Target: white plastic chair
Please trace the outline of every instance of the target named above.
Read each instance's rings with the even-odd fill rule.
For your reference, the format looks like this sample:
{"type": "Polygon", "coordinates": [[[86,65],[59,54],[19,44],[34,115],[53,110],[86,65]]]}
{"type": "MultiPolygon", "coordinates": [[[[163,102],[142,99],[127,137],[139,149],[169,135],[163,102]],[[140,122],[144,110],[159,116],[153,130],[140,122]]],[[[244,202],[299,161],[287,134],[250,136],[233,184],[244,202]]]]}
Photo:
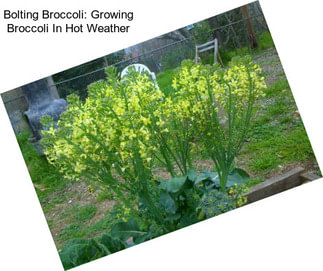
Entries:
{"type": "Polygon", "coordinates": [[[154,82],[157,87],[158,87],[158,85],[155,73],[150,71],[148,67],[142,64],[131,64],[122,70],[121,75],[121,79],[129,73],[129,69],[134,68],[135,70],[136,71],[141,73],[142,72],[147,72],[151,78],[154,82]]]}

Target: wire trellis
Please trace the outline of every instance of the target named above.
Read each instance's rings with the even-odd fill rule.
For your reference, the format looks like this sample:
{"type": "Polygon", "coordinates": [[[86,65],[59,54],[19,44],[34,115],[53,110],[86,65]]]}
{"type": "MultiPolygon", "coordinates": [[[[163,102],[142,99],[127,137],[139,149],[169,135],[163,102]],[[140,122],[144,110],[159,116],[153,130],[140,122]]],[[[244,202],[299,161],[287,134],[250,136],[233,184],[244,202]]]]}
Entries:
{"type": "MultiPolygon", "coordinates": [[[[120,72],[129,65],[136,63],[140,63],[146,65],[149,69],[157,74],[166,70],[178,67],[184,59],[193,59],[195,54],[195,48],[196,42],[193,35],[165,45],[155,49],[144,52],[138,55],[109,65],[117,68],[118,72],[120,72]]],[[[219,47],[220,50],[230,50],[243,47],[249,47],[250,43],[248,39],[248,34],[245,25],[245,20],[250,20],[257,36],[268,30],[265,20],[260,8],[254,5],[254,9],[250,9],[250,16],[247,18],[243,18],[232,22],[227,17],[226,19],[229,23],[209,30],[209,31],[217,34],[217,36],[221,38],[222,42],[219,47]]],[[[58,90],[60,97],[64,98],[71,93],[77,93],[83,100],[87,95],[87,86],[93,82],[106,78],[105,71],[106,67],[103,57],[101,60],[103,64],[102,67],[86,73],[78,75],[68,79],[55,82],[55,85],[58,90]]]]}

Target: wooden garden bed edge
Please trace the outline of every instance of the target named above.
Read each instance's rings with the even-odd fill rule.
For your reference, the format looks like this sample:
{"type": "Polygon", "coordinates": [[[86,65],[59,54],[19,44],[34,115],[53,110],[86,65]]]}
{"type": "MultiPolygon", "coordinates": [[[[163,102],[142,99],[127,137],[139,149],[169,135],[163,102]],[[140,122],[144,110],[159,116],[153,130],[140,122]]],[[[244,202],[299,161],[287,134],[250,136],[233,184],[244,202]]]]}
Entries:
{"type": "Polygon", "coordinates": [[[321,178],[313,173],[305,172],[305,168],[297,167],[283,174],[269,179],[261,183],[250,188],[250,189],[245,195],[247,198],[247,204],[254,202],[273,195],[287,190],[300,185],[304,183],[312,181],[316,179],[321,178]]]}

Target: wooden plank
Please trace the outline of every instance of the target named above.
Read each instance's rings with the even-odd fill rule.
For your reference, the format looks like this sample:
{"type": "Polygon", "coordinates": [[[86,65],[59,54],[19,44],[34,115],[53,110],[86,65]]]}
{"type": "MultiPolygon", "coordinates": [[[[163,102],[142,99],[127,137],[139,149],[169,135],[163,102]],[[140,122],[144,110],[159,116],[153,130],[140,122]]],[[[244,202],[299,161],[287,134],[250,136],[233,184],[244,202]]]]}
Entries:
{"type": "Polygon", "coordinates": [[[310,181],[312,181],[320,178],[321,177],[317,175],[309,172],[306,172],[300,175],[300,176],[302,183],[312,182],[310,181]]]}
{"type": "Polygon", "coordinates": [[[284,191],[302,184],[302,180],[301,180],[300,176],[304,171],[303,167],[298,167],[293,169],[288,172],[277,177],[272,178],[261,183],[251,188],[247,194],[246,193],[247,199],[247,203],[251,203],[256,201],[270,196],[284,191]]]}
{"type": "Polygon", "coordinates": [[[218,42],[216,38],[214,41],[214,63],[217,63],[218,47],[218,42]]]}
{"type": "Polygon", "coordinates": [[[198,61],[198,49],[196,45],[195,50],[195,65],[197,65],[198,61]]]}
{"type": "Polygon", "coordinates": [[[195,46],[198,48],[200,48],[206,46],[207,46],[214,43],[214,40],[210,41],[200,45],[195,46]]]}
{"type": "Polygon", "coordinates": [[[206,48],[198,50],[199,53],[212,49],[216,46],[213,45],[211,46],[210,46],[206,48]]]}

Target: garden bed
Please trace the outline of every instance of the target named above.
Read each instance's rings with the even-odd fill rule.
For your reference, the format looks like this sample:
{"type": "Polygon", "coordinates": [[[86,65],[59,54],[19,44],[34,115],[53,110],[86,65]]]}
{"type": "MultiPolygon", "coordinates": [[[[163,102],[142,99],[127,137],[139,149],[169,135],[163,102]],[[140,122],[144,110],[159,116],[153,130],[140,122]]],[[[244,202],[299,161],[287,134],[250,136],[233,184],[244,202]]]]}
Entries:
{"type": "MultiPolygon", "coordinates": [[[[90,95],[85,105],[76,97],[71,96],[69,114],[63,118],[64,129],[56,130],[51,120],[47,119],[52,128],[46,129],[43,143],[49,147],[47,155],[55,155],[51,160],[62,164],[63,172],[48,164],[45,157],[39,157],[25,137],[19,141],[54,239],[62,257],[70,255],[75,244],[85,247],[96,246],[98,242],[110,247],[109,254],[129,246],[128,240],[131,236],[136,244],[244,205],[267,197],[320,177],[307,172],[320,173],[312,149],[275,49],[272,48],[254,57],[257,64],[250,67],[258,81],[259,90],[266,79],[268,87],[261,90],[255,107],[256,113],[250,126],[243,128],[243,124],[249,122],[248,107],[231,101],[244,101],[230,93],[223,101],[223,105],[228,101],[231,107],[235,105],[235,117],[225,121],[213,119],[217,114],[212,113],[213,107],[203,99],[196,100],[196,95],[187,90],[203,91],[204,78],[209,80],[213,74],[205,67],[194,68],[188,61],[183,67],[164,73],[157,78],[160,89],[155,89],[155,85],[142,75],[136,75],[139,79],[125,88],[117,78],[103,86],[99,81],[89,87],[90,95]],[[215,150],[221,159],[230,157],[230,161],[218,162],[215,170],[215,150]],[[222,181],[218,173],[219,166],[233,165],[224,167],[222,181]],[[122,227],[140,235],[125,235],[122,227]],[[193,88],[184,71],[188,72],[196,88],[193,88]],[[118,247],[109,243],[119,237],[118,247]],[[243,138],[233,137],[234,131],[243,138]],[[192,106],[186,102],[190,96],[192,106]],[[245,120],[239,120],[239,116],[246,116],[245,120]],[[197,70],[202,75],[195,78],[197,70]],[[113,152],[108,148],[113,143],[113,152]],[[263,72],[256,68],[259,64],[263,72]],[[250,130],[249,134],[240,131],[250,130]],[[231,124],[238,119],[236,125],[231,124]],[[222,126],[229,125],[226,130],[222,126]],[[107,94],[111,99],[105,99],[107,94]],[[210,145],[214,151],[209,151],[210,145]]],[[[241,75],[236,81],[246,82],[241,64],[226,77],[241,75]]],[[[235,90],[249,89],[249,85],[238,88],[234,83],[235,90]]],[[[219,84],[216,89],[226,90],[225,86],[219,84]]],[[[106,251],[99,251],[100,257],[106,255],[106,251]]],[[[210,95],[217,94],[211,88],[210,95]]],[[[225,74],[220,75],[224,82],[225,74]]],[[[72,266],[82,264],[78,262],[72,266]]]]}

